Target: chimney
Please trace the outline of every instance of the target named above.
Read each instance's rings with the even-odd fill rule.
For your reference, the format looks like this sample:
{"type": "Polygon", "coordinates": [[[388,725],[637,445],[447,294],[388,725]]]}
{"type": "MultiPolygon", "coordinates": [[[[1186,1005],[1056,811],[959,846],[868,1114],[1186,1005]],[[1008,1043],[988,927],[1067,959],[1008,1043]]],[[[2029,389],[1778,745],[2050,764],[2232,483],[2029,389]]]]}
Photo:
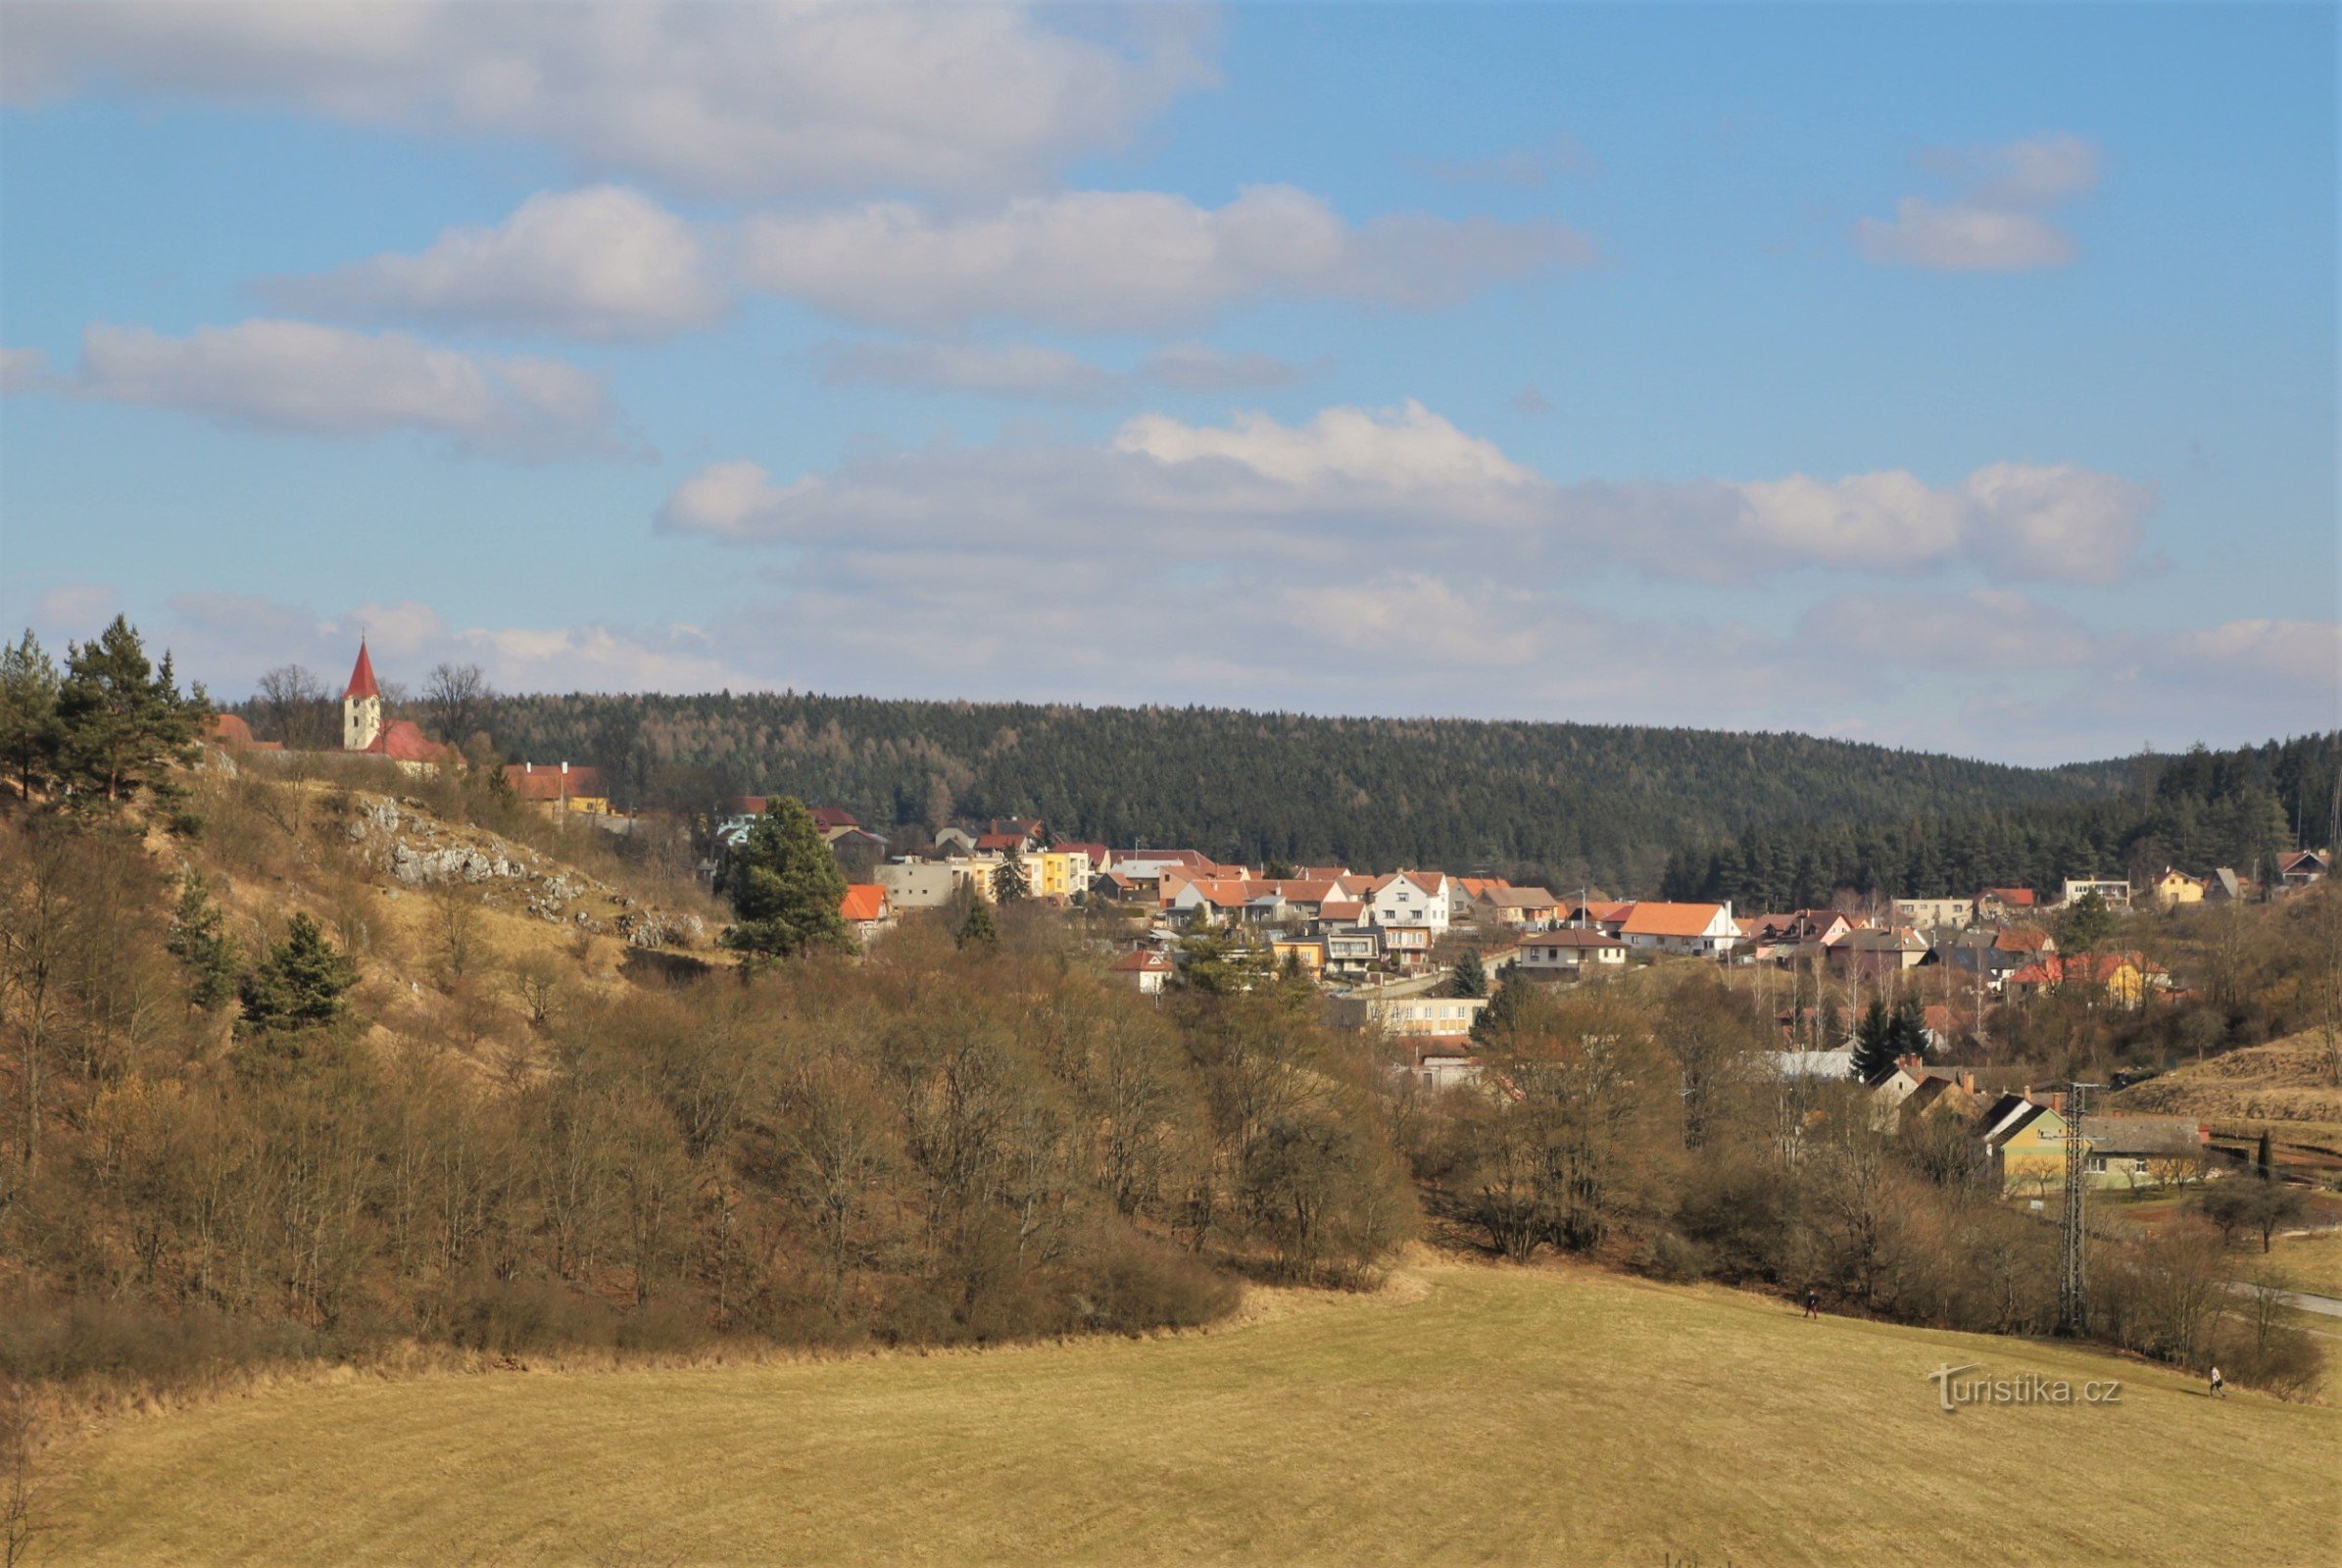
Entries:
{"type": "Polygon", "coordinates": [[[565,759],[560,763],[561,773],[565,777],[569,771],[569,764],[565,759]]]}
{"type": "Polygon", "coordinates": [[[1976,1076],[1973,1070],[1962,1070],[1959,1075],[1958,1080],[1959,1086],[1963,1092],[1973,1094],[1976,1089],[1976,1076]]]}
{"type": "Polygon", "coordinates": [[[2052,1094],[2050,1098],[2050,1108],[2061,1115],[2065,1112],[2067,1095],[2061,1091],[2052,1094]]]}
{"type": "Polygon", "coordinates": [[[523,766],[524,774],[533,774],[533,762],[524,760],[523,766]]]}

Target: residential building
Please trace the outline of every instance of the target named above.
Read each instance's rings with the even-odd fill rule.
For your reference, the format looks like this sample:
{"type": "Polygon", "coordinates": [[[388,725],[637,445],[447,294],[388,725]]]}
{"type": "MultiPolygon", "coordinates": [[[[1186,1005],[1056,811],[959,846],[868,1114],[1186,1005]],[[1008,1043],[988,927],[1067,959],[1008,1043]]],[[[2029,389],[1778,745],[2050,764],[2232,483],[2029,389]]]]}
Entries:
{"type": "Polygon", "coordinates": [[[2203,898],[2207,902],[2241,902],[2244,897],[2245,887],[2235,870],[2228,867],[2218,867],[2205,878],[2203,898]]]}
{"type": "Polygon", "coordinates": [[[1333,1022],[1340,1026],[1377,1029],[1393,1036],[1467,1035],[1480,1013],[1489,1004],[1487,998],[1431,997],[1418,994],[1393,998],[1352,996],[1336,998],[1331,1013],[1333,1022]]]}
{"type": "Polygon", "coordinates": [[[1468,1036],[1430,1036],[1409,1041],[1408,1063],[1398,1070],[1407,1073],[1419,1088],[1437,1092],[1477,1083],[1484,1072],[1479,1058],[1472,1054],[1472,1043],[1468,1036]]]}
{"type": "Polygon", "coordinates": [[[1370,972],[1380,956],[1380,940],[1372,927],[1328,925],[1321,928],[1320,938],[1325,949],[1325,973],[1328,978],[1356,979],[1370,972]]]}
{"type": "Polygon", "coordinates": [[[1519,944],[1517,963],[1522,974],[1533,977],[1573,976],[1598,968],[1624,966],[1629,947],[1624,939],[1595,928],[1564,928],[1526,935],[1519,944]]]}
{"type": "Polygon", "coordinates": [[[281,741],[256,741],[245,719],[230,713],[215,713],[204,737],[206,743],[222,750],[268,752],[281,752],[284,748],[281,741]]]}
{"type": "Polygon", "coordinates": [[[2288,889],[2305,888],[2321,879],[2329,870],[2331,862],[2330,852],[2322,850],[2296,850],[2277,856],[2274,873],[2275,885],[2288,889]]]}
{"type": "Polygon", "coordinates": [[[2204,899],[2206,886],[2203,880],[2168,866],[2149,883],[2149,896],[2156,905],[2165,908],[2199,903],[2204,899]]]}
{"type": "MultiPolygon", "coordinates": [[[[2084,1143],[2084,1178],[2091,1187],[2136,1187],[2165,1185],[2200,1179],[2205,1169],[2208,1135],[2204,1126],[2178,1117],[2084,1115],[2078,1132],[2084,1143]]],[[[1986,1114],[1997,1117],[1984,1135],[1985,1158],[2005,1194],[2048,1196],[2064,1187],[2067,1141],[2073,1134],[2061,1096],[2051,1095],[2045,1103],[2026,1095],[2002,1114],[2007,1098],[1986,1114]]]]}
{"type": "Polygon", "coordinates": [[[1975,916],[1974,899],[1895,899],[1893,906],[1895,920],[1899,923],[1922,929],[1965,926],[1975,916]]]}
{"type": "Polygon", "coordinates": [[[2121,1006],[2137,1008],[2150,997],[2171,987],[2170,975],[2162,966],[2134,952],[2044,956],[2009,974],[2004,985],[2013,996],[2033,996],[2049,989],[2072,985],[2103,992],[2107,1000],[2121,1006]]]}
{"type": "Polygon", "coordinates": [[[1437,934],[1448,929],[1450,908],[1448,879],[1438,871],[1402,871],[1374,880],[1368,902],[1370,922],[1381,928],[1413,928],[1437,934]]]}
{"type": "Polygon", "coordinates": [[[874,870],[876,882],[886,894],[892,908],[901,909],[942,907],[951,902],[959,880],[951,863],[946,861],[897,860],[882,864],[874,870]]]}
{"type": "Polygon", "coordinates": [[[1980,920],[1998,920],[2031,915],[2038,907],[2037,895],[2033,889],[2017,887],[1986,888],[1978,894],[1975,902],[1976,918],[1980,920]]]}
{"type": "MultiPolygon", "coordinates": [[[[611,806],[597,767],[563,762],[540,765],[525,761],[504,767],[504,776],[515,799],[557,815],[562,812],[609,814],[611,806]]],[[[745,835],[747,819],[742,820],[741,835],[745,835]]],[[[725,841],[737,844],[737,837],[725,841]]]]}
{"type": "Polygon", "coordinates": [[[1108,977],[1117,983],[1129,986],[1146,995],[1160,994],[1176,967],[1167,956],[1151,949],[1140,949],[1123,955],[1108,965],[1108,977]]]}
{"type": "Polygon", "coordinates": [[[865,946],[896,925],[896,918],[886,888],[881,884],[850,884],[841,906],[841,913],[850,931],[865,946]]]}
{"type": "Polygon", "coordinates": [[[1291,967],[1313,979],[1323,977],[1327,967],[1327,944],[1323,938],[1279,936],[1271,941],[1272,959],[1281,971],[1291,967]]]}
{"type": "Polygon", "coordinates": [[[1900,926],[1887,929],[1867,928],[1847,931],[1828,949],[1828,961],[1834,970],[1878,978],[1918,966],[1929,954],[1928,944],[1909,927],[1900,926]]]}
{"type": "Polygon", "coordinates": [[[1545,889],[1501,887],[1489,889],[1475,901],[1475,915],[1502,926],[1535,929],[1558,924],[1560,915],[1560,902],[1545,889]]]}
{"type": "Polygon", "coordinates": [[[2126,879],[2067,879],[2063,882],[2059,903],[2061,906],[2070,907],[2091,894],[2096,894],[2104,905],[2120,907],[2128,907],[2131,898],[2131,887],[2126,879]]]}
{"type": "Polygon", "coordinates": [[[1645,902],[1634,905],[1617,931],[1634,951],[1713,956],[1729,954],[1740,941],[1740,933],[1728,905],[1645,902]]]}

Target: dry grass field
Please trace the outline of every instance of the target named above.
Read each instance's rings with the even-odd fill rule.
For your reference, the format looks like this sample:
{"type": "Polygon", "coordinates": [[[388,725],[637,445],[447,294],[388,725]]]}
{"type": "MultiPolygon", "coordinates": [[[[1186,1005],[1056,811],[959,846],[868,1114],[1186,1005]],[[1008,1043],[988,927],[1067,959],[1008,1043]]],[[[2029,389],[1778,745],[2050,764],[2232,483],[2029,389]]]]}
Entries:
{"type": "Polygon", "coordinates": [[[36,1562],[110,1564],[1223,1563],[1888,1564],[2196,1564],[2236,1556],[2267,1568],[2342,1561],[2342,1412],[2239,1394],[2218,1403],[2182,1376],[2062,1348],[1836,1319],[1811,1324],[1779,1303],[1718,1289],[1666,1287],[1589,1271],[1514,1271],[1436,1263],[1369,1298],[1262,1295],[1244,1323],[1184,1337],[707,1369],[519,1373],[285,1387],[186,1411],[127,1420],[76,1444],[36,1562]],[[1938,1408],[1929,1369],[1976,1361],[1993,1376],[2124,1380],[2120,1404],[1938,1408]]]}
{"type": "Polygon", "coordinates": [[[2282,1162],[2315,1170],[2342,1167],[2342,1088],[2334,1084],[2322,1039],[2314,1032],[2233,1052],[2176,1069],[2112,1095],[2112,1108],[2120,1113],[2188,1115],[2209,1124],[2216,1138],[2246,1144],[2269,1131],[2282,1162]]]}

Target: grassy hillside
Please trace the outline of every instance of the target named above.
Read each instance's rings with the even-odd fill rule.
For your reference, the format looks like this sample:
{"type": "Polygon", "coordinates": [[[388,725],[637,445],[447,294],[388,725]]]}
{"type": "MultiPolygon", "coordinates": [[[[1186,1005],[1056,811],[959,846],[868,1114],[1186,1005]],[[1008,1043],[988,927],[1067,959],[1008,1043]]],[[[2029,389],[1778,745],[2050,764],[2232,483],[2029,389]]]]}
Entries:
{"type": "Polygon", "coordinates": [[[594,760],[625,795],[698,794],[714,780],[734,790],[786,792],[854,810],[869,823],[938,825],[952,816],[1043,815],[1061,835],[1115,843],[1182,844],[1243,859],[1535,869],[1559,878],[1648,888],[1675,845],[1710,841],[1758,825],[1974,811],[2103,797],[2101,775],[2031,769],[1796,735],[1502,721],[1329,717],[1209,709],[1129,709],[900,701],[771,693],[693,696],[533,695],[495,702],[487,718],[495,745],[513,757],[594,760]]]}
{"type": "Polygon", "coordinates": [[[2194,1564],[2241,1551],[2266,1568],[2333,1562],[2342,1546],[2342,1413],[2240,1394],[2217,1403],[2182,1375],[2054,1346],[1833,1319],[1812,1324],[1775,1302],[1715,1289],[1665,1287],[1589,1272],[1508,1271],[1439,1265],[1371,1298],[1275,1297],[1243,1327],[1168,1340],[1084,1342],[985,1352],[692,1370],[554,1373],[301,1387],[120,1425],[79,1447],[80,1479],[55,1499],[55,1563],[210,1563],[1463,1562],[1839,1564],[2194,1564]],[[2120,1405],[1937,1408],[1929,1369],[1977,1361],[1993,1375],[2123,1379],[2120,1405]]]}
{"type": "Polygon", "coordinates": [[[2335,1083],[2322,1038],[2314,1031],[2256,1047],[2235,1051],[2171,1071],[2114,1095],[2113,1107],[2120,1112],[2192,1116],[2210,1125],[2216,1138],[2255,1140],[2266,1129],[2290,1157],[2289,1162],[2331,1165],[2342,1161],[2342,1086],[2335,1083]]]}

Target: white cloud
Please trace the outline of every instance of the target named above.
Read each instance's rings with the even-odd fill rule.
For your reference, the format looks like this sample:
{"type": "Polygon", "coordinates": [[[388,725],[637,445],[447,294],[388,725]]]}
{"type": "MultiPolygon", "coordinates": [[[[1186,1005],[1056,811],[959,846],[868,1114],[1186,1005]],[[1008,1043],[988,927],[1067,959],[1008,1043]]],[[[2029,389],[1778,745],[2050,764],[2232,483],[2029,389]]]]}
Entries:
{"type": "Polygon", "coordinates": [[[2325,698],[2322,712],[2304,711],[2305,728],[2333,727],[2342,714],[2342,625],[2334,622],[2241,619],[2170,637],[2143,640],[2138,649],[2141,662],[2160,677],[2206,679],[2224,688],[2232,681],[2293,689],[2325,698]]]}
{"type": "Polygon", "coordinates": [[[613,339],[650,337],[705,324],[722,313],[727,303],[693,226],[630,189],[601,187],[533,196],[501,225],[449,229],[421,255],[384,255],[315,277],[274,278],[261,285],[268,298],[286,308],[356,320],[413,319],[613,339]]]}
{"type": "Polygon", "coordinates": [[[47,356],[43,350],[0,347],[0,395],[34,389],[45,381],[48,369],[47,356]]]}
{"type": "Polygon", "coordinates": [[[475,6],[445,0],[315,0],[207,5],[152,3],[12,6],[0,88],[18,103],[101,87],[255,105],[289,104],[337,119],[431,131],[517,136],[551,142],[581,165],[713,193],[752,196],[819,189],[998,190],[1035,183],[1070,157],[1121,143],[1136,123],[1185,90],[1213,80],[1208,18],[1189,8],[1139,8],[1103,19],[1123,33],[1117,44],[1051,29],[1025,6],[875,5],[780,0],[719,4],[605,0],[590,4],[475,6]]]}
{"type": "Polygon", "coordinates": [[[1448,668],[1484,668],[1527,665],[1545,653],[1544,623],[1550,607],[1517,591],[1503,593],[1488,587],[1462,590],[1423,571],[1393,571],[1367,581],[1311,585],[1288,589],[1283,597],[1293,624],[1334,646],[1353,653],[1383,655],[1403,649],[1410,659],[1430,659],[1448,668]]]}
{"type": "Polygon", "coordinates": [[[2049,211],[2091,190],[2099,177],[2100,160],[2096,146],[2070,134],[1982,148],[1934,150],[1925,161],[1962,187],[1954,199],[1940,202],[1913,195],[1898,200],[1893,219],[1863,218],[1852,226],[1856,252],[1871,261],[1946,270],[1994,271],[2029,270],[2068,265],[2078,254],[2074,239],[2049,218],[2049,211]]]}
{"type": "Polygon", "coordinates": [[[867,384],[1024,398],[1092,401],[1131,396],[1150,386],[1185,392],[1261,389],[1286,385],[1325,368],[1325,362],[1303,367],[1261,352],[1232,353],[1194,343],[1166,346],[1127,372],[1099,366],[1067,351],[1028,342],[912,341],[833,343],[816,350],[822,381],[835,385],[867,384]]]}
{"type": "Polygon", "coordinates": [[[1556,484],[1411,400],[1391,409],[1331,408],[1296,425],[1246,413],[1222,425],[1196,425],[1157,413],[1129,419],[1105,445],[938,446],[858,460],[783,483],[751,462],[716,464],[679,485],[659,515],[663,530],[822,549],[846,539],[858,551],[920,550],[977,537],[1009,554],[1113,541],[1129,551],[1327,560],[1389,544],[1499,552],[1516,561],[1622,562],[1654,576],[1731,582],[1800,566],[1905,575],[1967,565],[1993,580],[2112,581],[2135,564],[2150,490],[2078,466],[1988,466],[1951,486],[1932,486],[1900,469],[1826,479],[1556,484]]]}
{"type": "Polygon", "coordinates": [[[1842,656],[1907,667],[1964,670],[2065,671],[2086,663],[2099,646],[2089,631],[2071,615],[2011,589],[1980,589],[1962,594],[1863,592],[1836,595],[1808,609],[1798,621],[1797,640],[1812,647],[1830,649],[1842,656]]]}
{"type": "Polygon", "coordinates": [[[1152,192],[1076,192],[1019,199],[988,217],[944,218],[905,202],[877,202],[839,212],[762,216],[743,225],[742,271],[746,281],[852,319],[934,329],[989,318],[1014,318],[1075,330],[1161,329],[1207,319],[1222,311],[1270,297],[1338,297],[1418,308],[1460,299],[1488,284],[1591,259],[1586,239],[1559,224],[1393,216],[1351,226],[1321,198],[1287,186],[1252,186],[1221,209],[1203,209],[1180,195],[1152,192]]]}
{"type": "Polygon", "coordinates": [[[117,612],[120,600],[116,588],[106,583],[54,584],[41,591],[32,602],[29,618],[32,625],[62,641],[66,639],[85,641],[95,638],[117,612]]]}
{"type": "Polygon", "coordinates": [[[233,326],[201,328],[181,339],[144,329],[101,324],[87,328],[74,390],[87,397],[178,410],[230,424],[309,434],[363,435],[404,430],[444,437],[464,451],[503,457],[541,458],[579,451],[615,451],[614,413],[601,377],[560,361],[463,354],[397,333],[372,336],[298,321],[255,318],[233,326]]]}

